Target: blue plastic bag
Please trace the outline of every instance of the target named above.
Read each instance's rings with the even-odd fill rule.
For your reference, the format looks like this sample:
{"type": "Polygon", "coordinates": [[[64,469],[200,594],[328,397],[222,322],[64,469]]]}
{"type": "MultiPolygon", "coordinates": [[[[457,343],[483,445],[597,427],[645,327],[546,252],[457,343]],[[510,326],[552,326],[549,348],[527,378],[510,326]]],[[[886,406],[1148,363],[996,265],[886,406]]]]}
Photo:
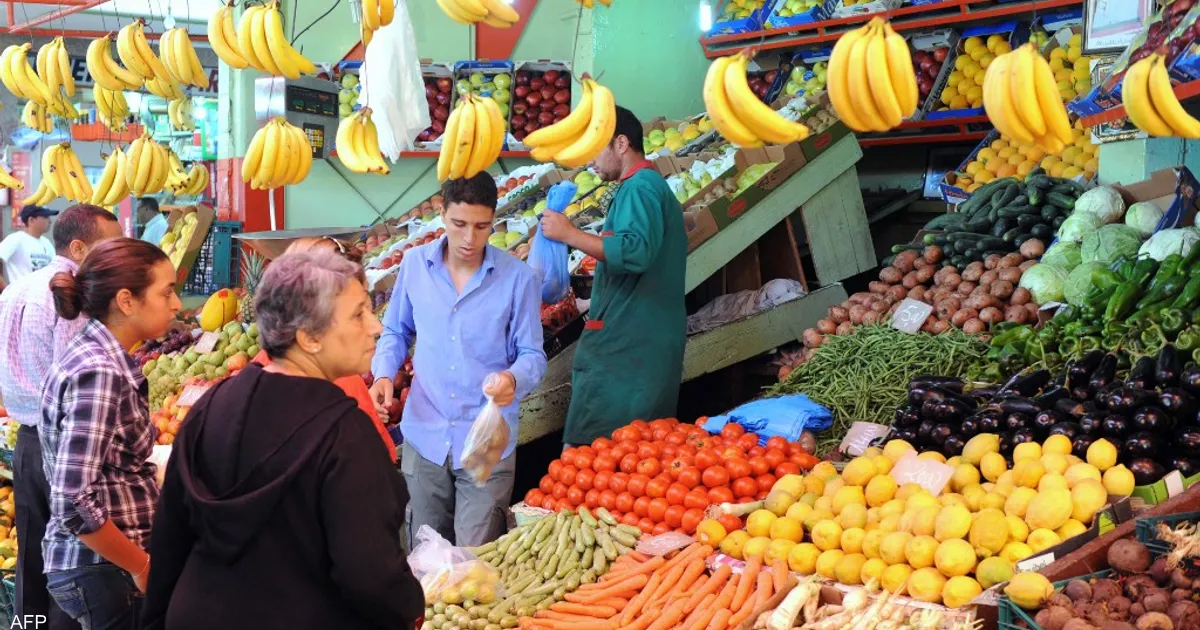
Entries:
{"type": "Polygon", "coordinates": [[[779,397],[767,398],[751,401],[732,410],[726,415],[710,417],[702,428],[713,434],[718,434],[727,423],[734,422],[742,426],[747,431],[759,434],[760,445],[765,445],[768,438],[779,435],[790,441],[798,441],[801,433],[806,430],[814,433],[828,429],[832,424],[832,413],[803,394],[794,394],[779,397]]]}
{"type": "MultiPolygon", "coordinates": [[[[568,270],[568,249],[567,245],[544,236],[539,228],[533,237],[527,261],[541,277],[542,285],[542,303],[547,304],[555,304],[565,298],[570,288],[570,278],[568,270]]],[[[564,181],[554,185],[548,192],[546,211],[563,213],[575,196],[578,187],[571,181],[564,181]]]]}

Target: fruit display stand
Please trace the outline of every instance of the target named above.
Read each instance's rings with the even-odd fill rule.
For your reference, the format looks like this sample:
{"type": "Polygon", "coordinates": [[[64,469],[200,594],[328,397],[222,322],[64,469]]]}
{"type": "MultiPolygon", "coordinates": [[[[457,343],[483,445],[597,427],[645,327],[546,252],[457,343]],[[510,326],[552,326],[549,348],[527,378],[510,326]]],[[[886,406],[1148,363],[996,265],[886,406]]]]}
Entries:
{"type": "MultiPolygon", "coordinates": [[[[725,275],[712,281],[725,289],[757,288],[754,284],[771,276],[803,280],[793,263],[776,253],[795,246],[788,239],[800,240],[798,226],[806,236],[821,289],[770,310],[689,338],[684,358],[684,380],[710,373],[799,338],[800,330],[847,296],[839,281],[877,265],[854,166],[863,154],[854,136],[845,134],[732,223],[695,248],[688,256],[684,290],[690,293],[725,270],[725,275]]],[[[525,444],[562,428],[570,398],[571,370],[575,347],[571,345],[550,360],[540,387],[522,401],[518,444],[525,444]]]]}
{"type": "Polygon", "coordinates": [[[351,228],[312,228],[255,232],[236,234],[232,237],[240,241],[268,260],[276,258],[284,253],[288,246],[298,238],[318,238],[329,237],[344,240],[358,240],[369,228],[357,227],[351,228]]]}

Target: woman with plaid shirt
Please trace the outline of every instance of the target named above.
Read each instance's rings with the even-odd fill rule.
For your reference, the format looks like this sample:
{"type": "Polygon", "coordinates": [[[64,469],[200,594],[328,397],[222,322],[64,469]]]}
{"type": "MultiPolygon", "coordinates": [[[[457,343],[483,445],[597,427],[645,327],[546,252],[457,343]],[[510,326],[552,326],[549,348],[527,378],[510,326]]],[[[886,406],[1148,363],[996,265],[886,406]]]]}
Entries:
{"type": "Polygon", "coordinates": [[[175,292],[175,270],[165,254],[156,245],[124,237],[95,246],[75,274],[60,272],[50,281],[56,310],[62,319],[88,318],[84,328],[52,365],[43,393],[43,413],[39,429],[45,471],[50,487],[50,518],[42,545],[49,592],[61,608],[87,630],[123,630],[137,627],[138,605],[150,572],[149,535],[159,491],[155,483],[155,466],[147,461],[158,433],[149,419],[146,380],[128,352],[139,341],[163,336],[182,305],[175,292]]]}

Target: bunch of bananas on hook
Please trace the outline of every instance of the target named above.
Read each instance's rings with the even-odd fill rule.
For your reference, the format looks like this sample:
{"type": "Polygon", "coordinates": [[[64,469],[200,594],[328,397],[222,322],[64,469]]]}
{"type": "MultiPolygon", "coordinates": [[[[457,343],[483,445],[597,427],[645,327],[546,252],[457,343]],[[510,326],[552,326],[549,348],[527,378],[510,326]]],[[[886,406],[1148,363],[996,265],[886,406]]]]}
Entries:
{"type": "Polygon", "coordinates": [[[118,203],[130,194],[127,171],[129,163],[127,154],[118,146],[114,152],[105,158],[105,166],[90,201],[94,205],[105,207],[111,207],[118,203]]]}
{"type": "Polygon", "coordinates": [[[1189,139],[1200,139],[1200,121],[1186,112],[1174,93],[1163,55],[1156,52],[1136,62],[1127,69],[1123,82],[1122,97],[1128,118],[1140,129],[1152,136],[1161,137],[1173,136],[1189,139]]]}
{"type": "Polygon", "coordinates": [[[126,127],[126,118],[130,116],[130,108],[122,90],[109,90],[98,84],[93,87],[99,121],[105,125],[111,132],[122,132],[126,127]]]}
{"type": "Polygon", "coordinates": [[[256,132],[252,139],[242,164],[242,180],[256,190],[269,189],[300,182],[307,176],[312,166],[312,147],[305,132],[282,118],[274,118],[256,132]]]}
{"type": "Polygon", "coordinates": [[[516,11],[501,0],[436,0],[438,5],[446,15],[456,22],[463,24],[474,24],[482,22],[490,26],[498,28],[509,28],[519,20],[520,16],[516,11]]]}
{"type": "Polygon", "coordinates": [[[44,107],[50,113],[71,119],[79,118],[80,114],[63,94],[64,89],[74,94],[74,83],[69,74],[65,80],[61,74],[60,55],[56,50],[60,49],[65,52],[60,43],[50,42],[39,51],[37,63],[43,67],[44,78],[30,65],[27,52],[33,47],[29,43],[9,45],[0,55],[0,81],[14,96],[25,99],[44,107]],[[52,77],[49,83],[44,79],[52,77]]]}
{"type": "Polygon", "coordinates": [[[195,129],[195,120],[193,116],[193,100],[189,97],[170,101],[168,107],[168,114],[169,120],[173,128],[180,131],[190,131],[195,129]]]}
{"type": "Polygon", "coordinates": [[[788,120],[762,102],[749,86],[747,76],[747,67],[753,53],[749,50],[744,50],[734,56],[720,58],[712,63],[707,73],[703,89],[703,96],[707,113],[715,128],[730,142],[743,147],[757,147],[767,144],[786,144],[804,139],[809,135],[809,129],[803,124],[788,120]]]}
{"type": "Polygon", "coordinates": [[[211,45],[221,60],[236,69],[252,68],[273,75],[295,79],[304,74],[316,74],[316,66],[294,48],[285,36],[283,29],[283,18],[277,0],[266,4],[247,7],[242,14],[235,29],[233,23],[232,6],[222,6],[210,19],[207,34],[211,45]]]}
{"type": "Polygon", "coordinates": [[[585,8],[592,9],[597,3],[604,6],[611,6],[613,0],[574,0],[579,4],[585,8]]]}
{"type": "Polygon", "coordinates": [[[390,173],[390,169],[385,162],[379,147],[377,128],[371,118],[371,109],[364,108],[340,121],[336,138],[338,156],[344,165],[352,172],[386,174],[390,173]]]}
{"type": "Polygon", "coordinates": [[[43,179],[56,197],[63,197],[73,202],[90,202],[93,194],[92,188],[84,172],[81,162],[68,143],[53,144],[44,151],[41,162],[41,171],[43,179]]]}
{"type": "Polygon", "coordinates": [[[185,168],[177,155],[174,151],[169,151],[169,173],[166,186],[175,196],[200,194],[207,188],[209,181],[209,174],[207,168],[202,164],[194,162],[190,168],[185,168]]]}
{"type": "Polygon", "coordinates": [[[179,27],[166,31],[161,38],[159,47],[163,64],[173,79],[183,85],[191,85],[204,89],[208,88],[209,84],[208,73],[201,65],[196,52],[185,28],[179,27]]]}
{"type": "Polygon", "coordinates": [[[361,24],[362,34],[362,40],[365,45],[369,44],[374,34],[378,29],[391,23],[394,17],[395,0],[361,0],[362,8],[362,20],[361,24]]]}
{"type": "Polygon", "coordinates": [[[987,116],[998,130],[1023,145],[1036,145],[1055,156],[1075,140],[1068,116],[1051,69],[1034,44],[1030,43],[995,58],[987,68],[983,86],[983,102],[987,116]]]}
{"type": "Polygon", "coordinates": [[[505,122],[497,103],[489,97],[466,94],[448,118],[437,165],[437,174],[439,181],[473,177],[493,164],[499,156],[505,140],[505,122]]]}
{"type": "Polygon", "coordinates": [[[554,161],[565,167],[574,168],[586,165],[608,145],[615,131],[616,119],[615,100],[611,91],[585,74],[582,78],[583,92],[578,106],[559,122],[530,133],[523,142],[532,148],[531,157],[542,162],[554,161]]]}
{"type": "Polygon", "coordinates": [[[919,94],[908,46],[903,37],[897,34],[886,20],[875,17],[867,25],[841,36],[834,47],[828,64],[827,87],[831,103],[840,118],[854,131],[886,131],[896,127],[906,118],[913,114],[918,104],[919,94]]]}

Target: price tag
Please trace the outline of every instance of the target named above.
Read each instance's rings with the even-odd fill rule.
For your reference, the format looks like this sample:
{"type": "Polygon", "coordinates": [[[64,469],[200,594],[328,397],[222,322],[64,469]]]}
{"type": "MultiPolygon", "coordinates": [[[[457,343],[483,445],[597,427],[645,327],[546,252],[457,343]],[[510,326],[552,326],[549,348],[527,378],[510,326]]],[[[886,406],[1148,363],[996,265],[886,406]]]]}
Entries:
{"type": "Polygon", "coordinates": [[[919,330],[933,310],[933,306],[910,298],[902,300],[892,319],[893,328],[909,333],[914,333],[919,330]]]}
{"type": "Polygon", "coordinates": [[[1016,565],[1016,569],[1020,572],[1028,572],[1037,571],[1054,562],[1056,556],[1051,552],[1021,560],[1016,565]]]}
{"type": "Polygon", "coordinates": [[[193,405],[210,389],[211,385],[189,385],[183,391],[175,404],[180,407],[189,407],[193,405]]]}
{"type": "Polygon", "coordinates": [[[841,443],[840,450],[854,456],[861,455],[875,438],[886,435],[891,431],[889,426],[866,422],[854,422],[841,443]]]}
{"type": "Polygon", "coordinates": [[[197,353],[202,354],[210,352],[214,349],[220,337],[218,332],[204,332],[197,341],[193,348],[197,353]]]}
{"type": "Polygon", "coordinates": [[[926,489],[934,496],[938,496],[953,475],[954,469],[941,462],[925,459],[919,459],[914,451],[909,451],[898,461],[890,473],[895,480],[897,484],[915,483],[926,489]]]}

